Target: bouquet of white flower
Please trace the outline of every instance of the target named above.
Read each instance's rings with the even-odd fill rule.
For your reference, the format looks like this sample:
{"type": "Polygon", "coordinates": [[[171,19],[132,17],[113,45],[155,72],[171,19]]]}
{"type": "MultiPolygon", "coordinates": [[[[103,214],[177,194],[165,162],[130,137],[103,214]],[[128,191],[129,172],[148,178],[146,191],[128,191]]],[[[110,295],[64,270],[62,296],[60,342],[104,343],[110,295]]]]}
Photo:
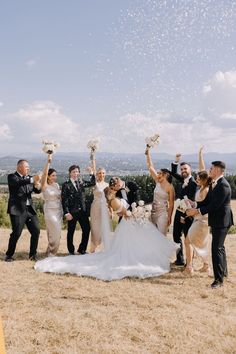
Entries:
{"type": "Polygon", "coordinates": [[[159,142],[159,138],[160,138],[159,134],[156,134],[150,137],[146,137],[145,141],[146,143],[147,148],[155,147],[159,142]]]}
{"type": "Polygon", "coordinates": [[[151,205],[145,205],[143,200],[140,200],[137,205],[135,202],[131,204],[132,211],[130,211],[128,216],[133,217],[133,219],[142,223],[146,222],[149,218],[150,219],[152,207],[151,205]]]}
{"type": "Polygon", "coordinates": [[[52,154],[56,152],[56,150],[59,146],[59,144],[53,141],[45,140],[42,141],[43,145],[43,149],[42,147],[43,152],[45,152],[47,154],[52,154]]]}
{"type": "Polygon", "coordinates": [[[182,211],[180,212],[185,213],[187,209],[191,209],[191,205],[188,200],[187,196],[184,196],[184,199],[177,199],[176,202],[176,206],[177,210],[182,211]]]}
{"type": "Polygon", "coordinates": [[[87,148],[90,149],[90,159],[92,159],[94,154],[98,149],[99,147],[100,140],[99,138],[95,138],[90,140],[89,141],[87,145],[87,148]]]}

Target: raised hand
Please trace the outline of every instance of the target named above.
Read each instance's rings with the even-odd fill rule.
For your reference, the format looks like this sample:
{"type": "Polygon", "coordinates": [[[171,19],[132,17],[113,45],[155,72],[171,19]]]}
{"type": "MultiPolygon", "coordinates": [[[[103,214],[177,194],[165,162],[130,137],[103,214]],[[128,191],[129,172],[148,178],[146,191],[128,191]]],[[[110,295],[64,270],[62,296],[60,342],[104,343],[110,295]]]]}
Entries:
{"type": "Polygon", "coordinates": [[[182,154],[181,153],[177,153],[175,157],[175,162],[178,163],[179,163],[182,157],[182,154]]]}
{"type": "Polygon", "coordinates": [[[34,175],[33,178],[34,184],[38,183],[41,179],[42,175],[41,173],[34,175]]]}
{"type": "Polygon", "coordinates": [[[52,162],[52,154],[48,154],[48,161],[47,159],[48,163],[50,163],[52,162]]]}
{"type": "Polygon", "coordinates": [[[90,166],[89,166],[85,169],[86,171],[87,172],[90,174],[94,174],[93,168],[90,166]]]}
{"type": "Polygon", "coordinates": [[[145,151],[145,155],[148,155],[150,152],[150,148],[151,147],[147,146],[145,151]]]}

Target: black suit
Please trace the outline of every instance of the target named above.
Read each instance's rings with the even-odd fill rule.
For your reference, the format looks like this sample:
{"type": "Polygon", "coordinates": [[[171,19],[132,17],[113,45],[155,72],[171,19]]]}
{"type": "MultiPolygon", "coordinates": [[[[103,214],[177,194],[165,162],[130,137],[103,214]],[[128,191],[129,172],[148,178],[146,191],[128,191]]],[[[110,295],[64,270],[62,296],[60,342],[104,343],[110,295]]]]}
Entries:
{"type": "MultiPolygon", "coordinates": [[[[139,189],[138,185],[134,182],[133,181],[129,181],[125,184],[129,191],[127,193],[125,187],[125,186],[118,190],[116,194],[116,197],[123,199],[125,199],[128,204],[129,204],[129,208],[127,209],[131,209],[131,204],[134,202],[138,203],[139,197],[139,189]]],[[[121,221],[122,217],[120,217],[119,219],[119,223],[121,221]]]]}
{"type": "Polygon", "coordinates": [[[212,230],[212,259],[214,275],[216,281],[223,283],[224,276],[227,276],[227,264],[224,243],[227,233],[229,229],[233,223],[233,218],[232,211],[230,206],[231,194],[231,189],[229,184],[226,179],[223,177],[218,180],[216,185],[213,189],[211,186],[205,200],[197,203],[197,207],[199,208],[202,215],[208,214],[208,223],[212,230]]]}
{"type": "Polygon", "coordinates": [[[73,216],[72,220],[68,221],[67,244],[68,251],[73,254],[74,252],[73,238],[76,226],[77,220],[81,226],[82,232],[82,239],[79,247],[78,252],[85,254],[89,238],[90,229],[90,225],[88,215],[86,208],[85,192],[85,188],[94,186],[96,183],[95,176],[91,174],[90,181],[78,180],[77,190],[71,181],[71,180],[66,181],[62,186],[62,202],[63,210],[65,215],[69,213],[73,216]]]}
{"type": "MultiPolygon", "coordinates": [[[[180,263],[184,263],[183,249],[181,237],[183,232],[185,237],[186,237],[189,229],[194,219],[190,217],[186,217],[186,214],[181,212],[178,210],[176,210],[174,221],[173,232],[173,236],[174,242],[180,244],[180,248],[177,253],[177,262],[180,263]],[[184,220],[184,223],[181,222],[181,220],[184,220]]],[[[195,201],[195,197],[197,186],[197,185],[193,177],[190,178],[188,183],[185,187],[184,185],[183,187],[184,179],[181,175],[177,173],[177,169],[178,165],[173,163],[172,164],[171,169],[171,173],[173,177],[175,177],[178,181],[182,183],[181,189],[178,198],[183,199],[185,195],[191,200],[195,201]]]]}
{"type": "Polygon", "coordinates": [[[9,196],[8,207],[7,211],[10,215],[11,222],[12,226],[12,232],[10,236],[8,247],[6,254],[7,257],[12,257],[15,251],[17,242],[22,232],[25,223],[31,235],[30,248],[29,256],[35,256],[37,251],[38,241],[40,231],[38,219],[34,208],[32,202],[32,198],[31,196],[32,192],[38,193],[42,192],[35,188],[31,180],[30,176],[22,177],[16,172],[8,175],[9,196]]]}

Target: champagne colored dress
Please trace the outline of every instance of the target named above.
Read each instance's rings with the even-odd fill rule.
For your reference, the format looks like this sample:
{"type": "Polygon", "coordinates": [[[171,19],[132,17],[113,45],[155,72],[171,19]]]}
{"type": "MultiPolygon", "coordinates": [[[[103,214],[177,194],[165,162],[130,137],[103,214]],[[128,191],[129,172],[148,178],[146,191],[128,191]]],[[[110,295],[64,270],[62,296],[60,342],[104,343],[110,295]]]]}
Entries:
{"type": "MultiPolygon", "coordinates": [[[[208,263],[208,243],[209,239],[208,234],[208,216],[207,214],[205,215],[196,215],[192,224],[188,232],[187,236],[190,242],[190,243],[198,255],[202,257],[204,263],[208,263]]],[[[197,191],[196,194],[195,200],[198,202],[204,200],[208,192],[208,188],[207,188],[202,192],[204,193],[200,194],[200,190],[197,191]]]]}
{"type": "Polygon", "coordinates": [[[159,183],[156,183],[156,186],[154,190],[154,196],[152,206],[152,211],[151,218],[152,222],[156,225],[158,229],[162,234],[167,235],[168,227],[168,202],[169,196],[167,192],[163,189],[159,183]]]}
{"type": "Polygon", "coordinates": [[[44,216],[46,225],[48,240],[48,246],[46,252],[47,256],[54,256],[57,252],[59,247],[61,232],[61,226],[63,213],[61,203],[61,193],[59,185],[56,183],[50,184],[52,185],[47,185],[46,189],[42,192],[44,200],[44,216]]]}
{"type": "Polygon", "coordinates": [[[97,182],[95,187],[93,190],[94,198],[91,207],[90,215],[91,233],[91,251],[95,251],[96,247],[100,245],[102,241],[102,235],[101,220],[102,214],[101,209],[101,205],[104,194],[104,190],[107,186],[108,188],[108,183],[104,182],[97,182]]]}

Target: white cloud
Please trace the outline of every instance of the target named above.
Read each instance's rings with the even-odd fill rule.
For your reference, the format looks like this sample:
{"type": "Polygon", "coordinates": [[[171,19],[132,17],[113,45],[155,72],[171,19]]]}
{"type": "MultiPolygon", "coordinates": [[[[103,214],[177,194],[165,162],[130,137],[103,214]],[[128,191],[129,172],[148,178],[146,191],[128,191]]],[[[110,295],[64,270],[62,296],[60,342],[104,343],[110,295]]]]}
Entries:
{"type": "Polygon", "coordinates": [[[33,69],[37,64],[37,60],[32,58],[33,59],[28,59],[25,63],[25,64],[29,70],[33,69]]]}
{"type": "Polygon", "coordinates": [[[215,90],[219,89],[222,90],[233,89],[231,88],[236,89],[236,71],[231,71],[225,72],[219,71],[214,74],[214,76],[204,85],[203,89],[203,93],[208,94],[212,91],[215,90]]]}
{"type": "Polygon", "coordinates": [[[1,108],[4,104],[4,103],[0,101],[0,106],[1,108]]]}
{"type": "Polygon", "coordinates": [[[10,127],[5,123],[1,124],[0,125],[0,138],[4,140],[11,140],[13,138],[12,135],[10,127]]]}
{"type": "Polygon", "coordinates": [[[236,113],[227,112],[223,114],[222,114],[220,118],[222,119],[235,120],[236,120],[236,113]]]}
{"type": "Polygon", "coordinates": [[[232,71],[224,72],[219,71],[204,85],[203,89],[204,99],[203,98],[204,115],[205,115],[216,124],[220,125],[224,124],[224,118],[228,120],[229,118],[229,113],[234,116],[236,113],[236,71],[232,71]]]}
{"type": "Polygon", "coordinates": [[[51,101],[36,101],[20,109],[18,112],[14,113],[12,123],[15,129],[15,135],[19,137],[19,131],[23,139],[27,139],[29,143],[31,142],[37,143],[46,138],[58,141],[64,148],[64,150],[78,149],[80,132],[79,125],[63,113],[62,108],[57,104],[51,101]]]}

